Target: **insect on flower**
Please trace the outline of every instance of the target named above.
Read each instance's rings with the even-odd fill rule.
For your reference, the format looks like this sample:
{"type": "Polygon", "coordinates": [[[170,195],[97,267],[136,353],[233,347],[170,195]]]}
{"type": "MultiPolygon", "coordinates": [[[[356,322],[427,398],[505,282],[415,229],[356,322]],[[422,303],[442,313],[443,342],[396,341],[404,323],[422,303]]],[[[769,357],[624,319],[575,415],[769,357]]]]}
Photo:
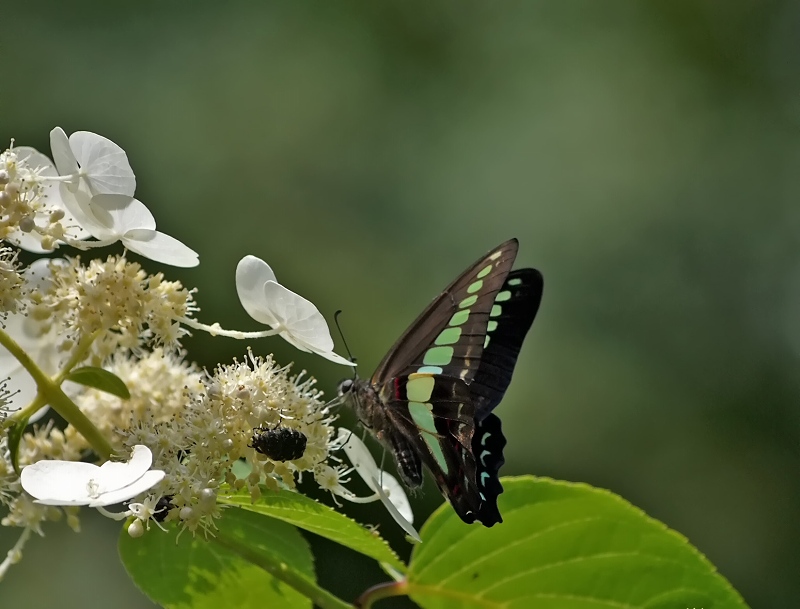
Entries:
{"type": "Polygon", "coordinates": [[[274,461],[287,461],[299,459],[303,456],[307,443],[307,436],[300,431],[287,427],[279,426],[272,429],[258,427],[253,430],[253,436],[249,446],[274,461]]]}

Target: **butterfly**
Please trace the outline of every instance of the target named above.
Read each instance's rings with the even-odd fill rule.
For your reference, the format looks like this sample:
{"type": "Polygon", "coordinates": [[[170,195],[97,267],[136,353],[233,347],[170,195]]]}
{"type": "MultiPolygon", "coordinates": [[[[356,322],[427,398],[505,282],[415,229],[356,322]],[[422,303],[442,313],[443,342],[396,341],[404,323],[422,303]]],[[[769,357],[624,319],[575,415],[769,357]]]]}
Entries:
{"type": "Polygon", "coordinates": [[[307,444],[307,436],[301,432],[291,428],[278,426],[272,429],[258,427],[253,430],[253,435],[249,447],[275,461],[282,461],[295,460],[303,457],[307,444]]]}
{"type": "Polygon", "coordinates": [[[383,359],[369,380],[350,379],[340,382],[338,395],[354,409],[361,422],[393,454],[400,476],[409,488],[421,487],[423,463],[432,474],[439,488],[462,520],[468,523],[478,521],[489,528],[502,520],[496,501],[503,490],[498,477],[506,441],[502,433],[500,420],[493,412],[508,388],[524,337],[531,326],[540,304],[544,281],[540,272],[531,268],[511,270],[518,251],[518,240],[512,239],[499,245],[466,269],[430,304],[401,336],[383,359]]]}

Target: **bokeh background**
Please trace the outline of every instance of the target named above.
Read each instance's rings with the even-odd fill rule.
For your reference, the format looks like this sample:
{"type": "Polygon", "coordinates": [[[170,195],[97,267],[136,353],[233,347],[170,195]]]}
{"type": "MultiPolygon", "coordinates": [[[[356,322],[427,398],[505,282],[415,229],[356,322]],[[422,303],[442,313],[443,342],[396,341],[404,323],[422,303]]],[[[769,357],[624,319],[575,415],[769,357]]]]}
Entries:
{"type": "MultiPolygon", "coordinates": [[[[800,4],[791,1],[531,2],[482,3],[437,1],[276,3],[194,1],[190,3],[37,0],[4,8],[0,41],[0,138],[47,151],[50,128],[97,131],[125,147],[138,179],[137,196],[152,209],[162,229],[200,252],[200,268],[164,270],[197,289],[202,320],[242,329],[258,329],[237,304],[233,274],[238,259],[251,252],[269,261],[284,284],[314,301],[329,318],[340,307],[346,337],[366,376],[406,325],[453,277],[482,253],[513,235],[521,240],[518,264],[543,270],[546,286],[542,309],[523,350],[513,383],[500,410],[508,438],[506,474],[532,473],[608,487],[689,537],[756,608],[800,606],[800,386],[798,374],[800,343],[800,4]]],[[[118,524],[86,516],[81,536],[55,524],[29,545],[23,560],[0,586],[0,606],[153,608],[128,580],[115,555],[118,524]]],[[[322,582],[349,599],[381,577],[378,569],[331,545],[313,539],[322,582]]],[[[295,351],[279,339],[263,339],[253,349],[310,370],[330,394],[345,369],[295,351]]],[[[197,336],[188,343],[191,358],[208,367],[244,354],[245,343],[197,336]]],[[[364,522],[376,522],[402,553],[408,548],[376,507],[351,512],[364,522]]],[[[442,500],[431,484],[414,502],[421,522],[442,500]]],[[[0,553],[16,538],[2,530],[0,553]]]]}

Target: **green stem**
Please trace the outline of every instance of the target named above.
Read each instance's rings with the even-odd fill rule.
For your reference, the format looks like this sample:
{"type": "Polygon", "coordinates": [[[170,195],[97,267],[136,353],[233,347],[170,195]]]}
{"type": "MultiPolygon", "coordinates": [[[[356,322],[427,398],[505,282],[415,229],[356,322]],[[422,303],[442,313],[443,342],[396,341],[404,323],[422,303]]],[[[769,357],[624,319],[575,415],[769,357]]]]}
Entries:
{"type": "Polygon", "coordinates": [[[80,433],[92,446],[95,451],[102,459],[108,460],[114,451],[108,441],[67,395],[63,392],[58,384],[44,373],[23,349],[4,331],[0,328],[0,344],[8,350],[23,366],[36,382],[39,393],[44,403],[48,404],[80,433]]]}
{"type": "Polygon", "coordinates": [[[99,329],[87,336],[84,336],[74,350],[66,364],[62,368],[60,372],[54,377],[53,382],[60,386],[60,385],[76,365],[84,359],[93,343],[103,331],[99,329]]]}
{"type": "Polygon", "coordinates": [[[406,580],[402,580],[397,582],[389,582],[376,585],[368,589],[355,601],[354,605],[359,608],[364,609],[369,609],[376,601],[390,597],[408,595],[408,584],[406,580]]]}
{"type": "Polygon", "coordinates": [[[0,429],[13,426],[17,421],[26,421],[36,412],[46,405],[46,400],[40,392],[37,392],[36,396],[28,406],[16,412],[4,421],[0,422],[0,429]]]}
{"type": "Polygon", "coordinates": [[[304,596],[310,599],[314,605],[323,609],[352,609],[352,606],[329,592],[317,586],[315,582],[294,570],[284,562],[273,560],[263,554],[255,552],[238,540],[226,535],[221,531],[217,531],[212,541],[232,551],[249,562],[261,568],[274,577],[291,587],[304,596]]]}

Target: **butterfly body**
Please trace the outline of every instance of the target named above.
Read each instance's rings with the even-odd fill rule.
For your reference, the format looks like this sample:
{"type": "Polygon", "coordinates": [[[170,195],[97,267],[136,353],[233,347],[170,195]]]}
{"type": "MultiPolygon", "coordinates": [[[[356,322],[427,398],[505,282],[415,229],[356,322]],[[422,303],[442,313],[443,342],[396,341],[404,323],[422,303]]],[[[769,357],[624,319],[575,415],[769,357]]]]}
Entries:
{"type": "Polygon", "coordinates": [[[512,239],[492,250],[468,268],[429,305],[390,350],[369,380],[346,380],[340,386],[340,394],[354,409],[360,420],[394,456],[401,478],[411,489],[421,486],[423,464],[431,471],[440,489],[462,519],[469,523],[478,520],[487,527],[502,521],[497,505],[497,497],[502,491],[497,472],[504,462],[503,453],[505,442],[499,418],[492,413],[508,387],[521,345],[539,306],[543,285],[541,274],[533,269],[511,270],[517,251],[517,241],[512,239]]]}

